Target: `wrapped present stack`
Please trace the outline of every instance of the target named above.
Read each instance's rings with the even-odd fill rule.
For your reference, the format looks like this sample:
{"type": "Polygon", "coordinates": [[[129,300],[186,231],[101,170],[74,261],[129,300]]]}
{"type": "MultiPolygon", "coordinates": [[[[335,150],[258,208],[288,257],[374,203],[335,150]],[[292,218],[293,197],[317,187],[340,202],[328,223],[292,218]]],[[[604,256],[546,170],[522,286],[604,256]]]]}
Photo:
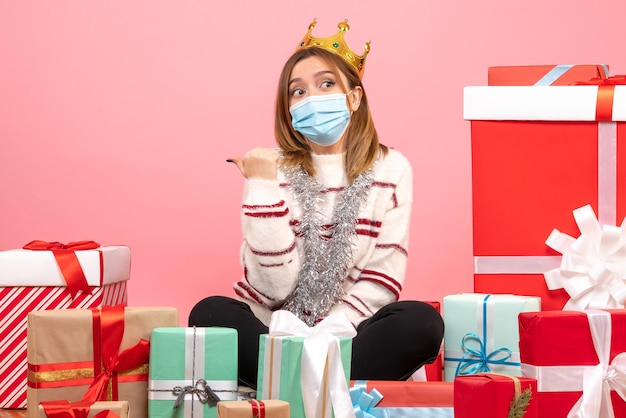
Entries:
{"type": "MultiPolygon", "coordinates": [[[[626,114],[626,76],[609,77],[607,67],[602,65],[495,67],[489,69],[489,86],[466,87],[464,91],[464,118],[471,121],[474,254],[474,290],[477,294],[506,295],[541,298],[541,309],[520,310],[517,315],[519,374],[501,370],[496,374],[479,366],[496,356],[498,343],[490,349],[484,348],[500,337],[498,328],[490,335],[468,334],[468,339],[479,343],[473,355],[480,358],[474,367],[468,364],[469,373],[455,375],[455,415],[459,418],[479,416],[505,416],[521,398],[520,390],[526,384],[531,399],[523,416],[544,418],[626,416],[626,339],[621,318],[626,300],[626,223],[619,224],[626,214],[626,193],[621,189],[626,180],[626,171],[619,168],[626,157],[626,147],[619,146],[626,114]],[[480,399],[497,399],[489,409],[480,399]],[[519,379],[514,396],[510,379],[519,379]]],[[[464,320],[448,311],[444,300],[446,327],[457,327],[464,320]]],[[[458,338],[449,341],[447,332],[444,348],[453,350],[458,338]]]]}
{"type": "Polygon", "coordinates": [[[25,408],[27,401],[26,385],[27,379],[27,316],[29,312],[36,311],[81,308],[96,308],[105,305],[114,305],[127,302],[127,282],[130,277],[130,248],[126,246],[102,246],[92,241],[85,241],[62,244],[58,242],[33,241],[20,249],[0,251],[0,315],[3,319],[0,328],[0,408],[25,408]]]}

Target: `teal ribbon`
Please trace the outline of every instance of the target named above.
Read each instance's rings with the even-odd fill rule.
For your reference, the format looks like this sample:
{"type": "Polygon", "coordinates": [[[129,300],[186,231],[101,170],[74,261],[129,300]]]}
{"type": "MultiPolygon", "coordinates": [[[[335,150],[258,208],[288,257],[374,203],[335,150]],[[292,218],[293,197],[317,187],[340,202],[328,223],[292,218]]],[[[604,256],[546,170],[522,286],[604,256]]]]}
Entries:
{"type": "Polygon", "coordinates": [[[482,309],[483,320],[482,323],[482,339],[476,333],[467,333],[462,340],[462,348],[465,353],[461,358],[445,358],[446,361],[459,361],[455,372],[455,376],[482,373],[491,371],[490,365],[500,365],[521,366],[521,363],[517,362],[507,361],[512,355],[512,351],[504,347],[496,349],[489,353],[487,353],[486,345],[488,329],[487,325],[488,321],[487,314],[487,301],[492,294],[487,294],[483,300],[482,309]],[[469,348],[469,340],[476,340],[478,343],[478,349],[469,348]]]}
{"type": "Polygon", "coordinates": [[[455,372],[455,376],[491,372],[489,365],[510,365],[517,366],[522,365],[519,363],[506,361],[512,356],[511,350],[505,347],[494,350],[488,354],[484,343],[476,333],[467,333],[462,340],[462,349],[467,352],[460,358],[455,372]],[[474,340],[478,341],[478,350],[469,347],[468,340],[474,340]],[[500,358],[496,357],[503,356],[500,358]]]}

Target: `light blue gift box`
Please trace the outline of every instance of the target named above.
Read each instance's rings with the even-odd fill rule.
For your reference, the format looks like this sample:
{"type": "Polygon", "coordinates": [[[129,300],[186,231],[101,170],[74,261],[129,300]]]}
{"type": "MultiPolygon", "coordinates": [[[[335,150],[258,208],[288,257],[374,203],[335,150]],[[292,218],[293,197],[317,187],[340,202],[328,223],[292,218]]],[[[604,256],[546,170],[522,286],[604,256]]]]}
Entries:
{"type": "Polygon", "coordinates": [[[444,340],[444,381],[453,381],[457,374],[474,374],[484,372],[493,372],[516,376],[521,376],[521,366],[519,352],[519,335],[518,316],[520,312],[541,311],[541,298],[533,296],[522,296],[506,294],[489,294],[465,293],[443,297],[443,316],[445,325],[444,340]]]}
{"type": "Polygon", "coordinates": [[[153,329],[151,340],[148,398],[148,406],[149,418],[217,418],[217,408],[215,404],[211,405],[210,398],[215,395],[221,400],[237,400],[238,358],[237,331],[233,329],[216,327],[203,328],[166,327],[153,329]]]}

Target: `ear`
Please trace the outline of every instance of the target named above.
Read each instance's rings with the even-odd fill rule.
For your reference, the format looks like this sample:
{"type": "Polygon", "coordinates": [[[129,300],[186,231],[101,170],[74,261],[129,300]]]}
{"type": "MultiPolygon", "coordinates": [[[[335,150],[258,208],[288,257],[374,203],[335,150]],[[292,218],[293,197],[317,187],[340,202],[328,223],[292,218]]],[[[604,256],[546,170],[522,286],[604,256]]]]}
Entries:
{"type": "Polygon", "coordinates": [[[363,91],[361,87],[357,86],[352,89],[352,91],[347,97],[349,108],[351,112],[354,112],[358,110],[360,106],[363,91]]]}

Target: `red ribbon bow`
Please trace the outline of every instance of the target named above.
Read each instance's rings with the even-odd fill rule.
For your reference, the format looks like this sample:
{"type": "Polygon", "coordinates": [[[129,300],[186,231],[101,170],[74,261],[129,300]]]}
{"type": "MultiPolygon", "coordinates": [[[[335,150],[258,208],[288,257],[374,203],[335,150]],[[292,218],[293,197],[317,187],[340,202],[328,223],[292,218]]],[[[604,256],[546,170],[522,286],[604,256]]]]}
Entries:
{"type": "Polygon", "coordinates": [[[65,280],[72,299],[75,298],[78,291],[89,292],[91,291],[77,257],[74,251],[83,250],[87,250],[99,248],[99,244],[93,241],[80,241],[63,244],[59,242],[49,242],[36,240],[27,244],[22,248],[30,250],[41,251],[47,250],[52,252],[65,280]]]}
{"type": "MultiPolygon", "coordinates": [[[[92,404],[87,402],[70,402],[66,400],[54,400],[52,401],[43,401],[40,403],[43,408],[45,413],[48,418],[87,418],[92,404]]],[[[112,411],[107,409],[100,412],[93,417],[95,418],[119,418],[119,416],[112,411]]]]}
{"type": "Polygon", "coordinates": [[[124,331],[124,304],[119,304],[115,306],[103,306],[101,310],[92,308],[93,328],[94,360],[94,380],[83,396],[82,402],[92,402],[107,400],[108,385],[112,380],[112,400],[118,400],[117,381],[117,373],[135,368],[145,363],[149,357],[149,340],[142,339],[135,345],[119,352],[124,331]]]}
{"type": "Polygon", "coordinates": [[[626,85],[626,75],[618,75],[605,78],[593,78],[588,81],[574,83],[577,85],[598,85],[597,101],[596,108],[596,120],[601,121],[612,121],[612,113],[614,93],[614,87],[617,85],[626,85]]]}

